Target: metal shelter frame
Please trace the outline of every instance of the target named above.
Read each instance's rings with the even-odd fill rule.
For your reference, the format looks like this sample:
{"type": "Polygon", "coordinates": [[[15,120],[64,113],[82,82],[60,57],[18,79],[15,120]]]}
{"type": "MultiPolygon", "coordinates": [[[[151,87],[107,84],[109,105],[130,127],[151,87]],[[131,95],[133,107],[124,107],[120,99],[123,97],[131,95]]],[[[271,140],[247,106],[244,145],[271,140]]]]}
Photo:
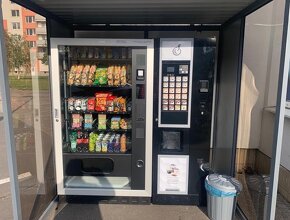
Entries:
{"type": "MultiPolygon", "coordinates": [[[[74,26],[69,24],[59,17],[28,0],[14,0],[14,2],[35,12],[47,18],[48,23],[47,28],[48,38],[54,37],[55,33],[52,29],[52,23],[56,23],[66,28],[66,35],[73,37],[74,31],[81,30],[95,30],[118,31],[122,30],[129,31],[144,31],[144,38],[148,38],[148,31],[154,30],[163,31],[219,31],[221,37],[224,30],[238,20],[242,20],[240,33],[239,52],[237,74],[235,105],[235,116],[233,122],[233,138],[232,142],[235,147],[236,142],[239,107],[239,90],[243,49],[244,29],[244,25],[245,17],[271,1],[269,0],[258,0],[253,3],[244,9],[220,26],[213,25],[193,25],[184,27],[156,26],[144,26],[140,27],[128,26],[112,26],[108,25],[102,26],[78,25],[74,26]]],[[[287,79],[289,70],[290,52],[290,27],[289,12],[290,0],[286,0],[281,54],[276,109],[274,135],[272,147],[271,177],[270,186],[267,215],[267,219],[274,220],[275,216],[278,182],[279,170],[281,154],[283,129],[284,122],[287,79]]],[[[12,113],[10,104],[11,100],[8,78],[7,60],[4,39],[3,21],[2,10],[0,13],[0,83],[4,116],[5,140],[7,148],[7,154],[9,171],[11,183],[12,202],[14,219],[22,220],[19,188],[15,146],[12,118],[12,113]]],[[[231,166],[229,172],[232,176],[234,174],[235,156],[236,148],[232,147],[232,153],[231,166]]],[[[0,4],[3,2],[0,0],[0,4]]]]}

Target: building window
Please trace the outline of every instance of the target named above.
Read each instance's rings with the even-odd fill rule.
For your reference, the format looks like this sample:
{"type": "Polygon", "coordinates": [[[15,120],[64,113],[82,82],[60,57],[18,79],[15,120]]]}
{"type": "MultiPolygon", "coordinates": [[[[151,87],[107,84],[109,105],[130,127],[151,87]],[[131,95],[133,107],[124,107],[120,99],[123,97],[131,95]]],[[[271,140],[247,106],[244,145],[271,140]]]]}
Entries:
{"type": "Polygon", "coordinates": [[[12,29],[16,30],[19,29],[20,29],[20,22],[12,22],[12,29]]]}
{"type": "Polygon", "coordinates": [[[19,10],[11,10],[12,17],[19,17],[19,10]]]}
{"type": "Polygon", "coordinates": [[[26,16],[26,23],[31,23],[35,22],[35,17],[33,16],[26,16]]]}
{"type": "Polygon", "coordinates": [[[35,35],[35,29],[26,29],[26,35],[35,35]]]}
{"type": "Polygon", "coordinates": [[[32,47],[36,47],[36,42],[34,41],[28,41],[28,44],[30,48],[32,47]]]}

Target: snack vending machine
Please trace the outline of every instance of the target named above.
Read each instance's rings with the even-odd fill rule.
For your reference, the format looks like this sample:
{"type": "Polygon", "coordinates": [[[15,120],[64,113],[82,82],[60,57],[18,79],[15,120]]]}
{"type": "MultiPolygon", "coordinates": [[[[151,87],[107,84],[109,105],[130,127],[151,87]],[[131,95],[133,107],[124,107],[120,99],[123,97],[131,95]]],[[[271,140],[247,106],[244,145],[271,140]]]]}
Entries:
{"type": "Polygon", "coordinates": [[[159,95],[154,97],[154,109],[153,162],[153,203],[162,204],[194,204],[199,205],[204,204],[203,183],[204,174],[200,173],[199,165],[203,161],[209,161],[212,124],[212,107],[215,67],[216,56],[215,43],[215,39],[195,39],[191,38],[179,39],[164,38],[159,40],[158,50],[155,51],[155,57],[159,57],[158,68],[159,74],[155,74],[155,94],[159,95]]]}
{"type": "Polygon", "coordinates": [[[152,157],[153,73],[153,62],[154,46],[152,40],[96,39],[63,39],[51,39],[51,57],[52,89],[54,120],[54,136],[57,189],[59,195],[87,195],[110,196],[151,197],[152,165],[152,157]]]}

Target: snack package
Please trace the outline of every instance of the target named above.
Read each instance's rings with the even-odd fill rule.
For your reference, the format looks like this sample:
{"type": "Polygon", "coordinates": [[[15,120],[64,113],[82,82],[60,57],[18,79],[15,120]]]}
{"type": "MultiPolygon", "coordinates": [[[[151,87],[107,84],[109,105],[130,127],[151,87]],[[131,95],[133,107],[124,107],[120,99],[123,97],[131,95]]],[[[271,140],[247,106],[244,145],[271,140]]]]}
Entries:
{"type": "Polygon", "coordinates": [[[88,48],[87,47],[83,47],[82,46],[81,51],[80,57],[83,58],[87,58],[88,52],[88,48]]]}
{"type": "Polygon", "coordinates": [[[81,109],[82,111],[86,111],[87,110],[87,106],[88,100],[87,98],[82,98],[81,101],[81,109]]]}
{"type": "Polygon", "coordinates": [[[98,111],[106,111],[106,105],[107,97],[111,95],[111,93],[98,92],[95,94],[96,100],[96,106],[95,110],[98,111]]]}
{"type": "Polygon", "coordinates": [[[116,66],[114,67],[113,78],[114,82],[113,83],[114,86],[119,86],[120,84],[120,76],[121,68],[120,66],[116,66]]]}
{"type": "Polygon", "coordinates": [[[127,149],[126,148],[126,138],[127,140],[126,134],[122,134],[122,135],[120,139],[120,152],[125,153],[127,149]]]}
{"type": "Polygon", "coordinates": [[[114,112],[126,112],[127,108],[126,110],[126,99],[122,97],[117,97],[119,98],[115,98],[114,101],[114,112]]]}
{"type": "Polygon", "coordinates": [[[110,136],[110,133],[107,133],[104,137],[102,141],[102,147],[101,151],[105,153],[108,151],[108,144],[110,136]]]}
{"type": "Polygon", "coordinates": [[[84,129],[92,129],[93,118],[92,114],[85,114],[84,117],[84,129]]]}
{"type": "Polygon", "coordinates": [[[80,98],[76,98],[74,102],[74,108],[76,111],[80,111],[82,107],[82,99],[80,98]]]}
{"type": "Polygon", "coordinates": [[[119,153],[120,151],[120,134],[117,134],[115,137],[114,152],[119,153]]]}
{"type": "Polygon", "coordinates": [[[100,134],[99,135],[96,141],[95,146],[95,151],[97,152],[101,152],[102,146],[102,140],[104,136],[104,134],[102,133],[100,134]]]}
{"type": "Polygon", "coordinates": [[[106,111],[109,112],[114,112],[114,100],[116,97],[111,95],[107,97],[106,106],[106,111]]]}
{"type": "Polygon", "coordinates": [[[73,85],[74,83],[74,79],[75,81],[77,67],[76,65],[72,65],[70,71],[67,72],[67,85],[73,85]]]}
{"type": "Polygon", "coordinates": [[[81,85],[82,85],[84,86],[88,84],[88,76],[90,68],[89,64],[88,66],[87,64],[83,69],[81,77],[81,85]]]}
{"type": "Polygon", "coordinates": [[[109,66],[108,69],[107,75],[108,81],[108,85],[113,86],[114,85],[114,81],[113,77],[114,73],[114,66],[109,66]]]}
{"type": "Polygon", "coordinates": [[[96,65],[92,65],[90,68],[88,76],[88,80],[87,85],[93,85],[95,77],[96,67],[96,65]]]}
{"type": "Polygon", "coordinates": [[[114,152],[115,138],[115,134],[112,134],[110,137],[108,144],[108,149],[107,149],[109,153],[110,153],[114,152]]]}
{"type": "Polygon", "coordinates": [[[94,152],[95,150],[95,143],[98,137],[98,134],[97,134],[93,132],[92,131],[89,135],[89,152],[94,152]]]}
{"type": "Polygon", "coordinates": [[[89,136],[88,132],[83,132],[82,141],[82,146],[83,144],[82,149],[82,151],[85,152],[89,152],[89,147],[88,149],[89,145],[88,147],[89,143],[89,136]]]}
{"type": "Polygon", "coordinates": [[[120,97],[118,101],[118,102],[120,106],[120,112],[126,112],[126,99],[122,97],[120,97]]]}
{"type": "Polygon", "coordinates": [[[81,128],[82,124],[82,116],[79,114],[72,114],[72,128],[76,128],[77,129],[81,128]]]}
{"type": "Polygon", "coordinates": [[[104,114],[98,114],[98,129],[101,130],[105,130],[106,128],[106,115],[104,114]]]}
{"type": "Polygon", "coordinates": [[[81,84],[81,77],[82,71],[84,67],[83,65],[79,65],[76,70],[75,80],[74,81],[74,85],[76,85],[77,86],[81,84]]]}
{"type": "Polygon", "coordinates": [[[107,68],[97,68],[95,76],[95,79],[94,84],[97,85],[107,85],[108,81],[107,74],[107,68]]]}
{"type": "Polygon", "coordinates": [[[128,129],[128,120],[123,118],[120,120],[120,128],[125,130],[128,129]]]}
{"type": "Polygon", "coordinates": [[[90,97],[89,99],[88,97],[87,106],[87,110],[90,111],[94,111],[95,107],[95,98],[94,97],[90,97]]]}
{"type": "Polygon", "coordinates": [[[112,54],[112,48],[108,47],[110,48],[106,48],[106,51],[107,59],[112,59],[113,55],[112,54]]]}
{"type": "Polygon", "coordinates": [[[126,73],[126,66],[122,66],[120,76],[120,83],[123,87],[124,86],[127,84],[126,73]]]}
{"type": "Polygon", "coordinates": [[[94,48],[90,47],[88,50],[88,58],[90,58],[90,59],[94,57],[94,48]]]}
{"type": "Polygon", "coordinates": [[[74,111],[75,109],[74,105],[75,99],[76,98],[71,97],[69,98],[68,99],[68,110],[70,111],[74,111]]]}
{"type": "Polygon", "coordinates": [[[80,131],[78,131],[77,134],[77,152],[82,152],[82,147],[84,146],[81,145],[83,141],[83,133],[80,131]]]}
{"type": "Polygon", "coordinates": [[[100,58],[100,52],[99,48],[95,48],[94,51],[94,58],[98,58],[96,59],[100,58]]]}
{"type": "Polygon", "coordinates": [[[120,117],[112,117],[111,120],[111,128],[112,130],[116,130],[120,129],[120,119],[121,121],[120,117]]]}
{"type": "Polygon", "coordinates": [[[77,150],[77,141],[76,143],[77,139],[77,132],[72,132],[69,136],[70,140],[70,144],[71,152],[76,152],[77,150]]]}

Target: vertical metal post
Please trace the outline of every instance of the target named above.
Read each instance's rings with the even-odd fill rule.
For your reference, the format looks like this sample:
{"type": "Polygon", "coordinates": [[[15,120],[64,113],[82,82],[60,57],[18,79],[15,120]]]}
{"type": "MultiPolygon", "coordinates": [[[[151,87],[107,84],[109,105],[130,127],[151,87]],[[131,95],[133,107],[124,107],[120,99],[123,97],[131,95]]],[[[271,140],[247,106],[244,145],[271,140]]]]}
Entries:
{"type": "MultiPolygon", "coordinates": [[[[18,179],[17,165],[16,160],[16,155],[14,137],[11,106],[10,94],[8,78],[8,73],[6,52],[5,45],[4,32],[3,21],[2,8],[1,6],[0,15],[0,85],[2,94],[2,98],[4,118],[5,137],[5,141],[7,148],[7,154],[8,164],[10,179],[11,192],[13,211],[13,216],[15,220],[21,220],[22,218],[20,199],[18,179]]],[[[2,5],[2,0],[0,0],[0,5],[2,5]]]]}
{"type": "Polygon", "coordinates": [[[283,134],[285,112],[286,92],[288,80],[289,67],[290,55],[290,36],[289,29],[290,31],[289,12],[289,0],[286,0],[285,10],[284,17],[283,34],[282,41],[281,52],[278,87],[276,106],[275,124],[274,131],[273,143],[272,148],[272,155],[270,177],[270,186],[268,202],[267,209],[267,219],[274,220],[275,216],[277,196],[278,183],[279,179],[279,173],[281,154],[283,134]]]}

